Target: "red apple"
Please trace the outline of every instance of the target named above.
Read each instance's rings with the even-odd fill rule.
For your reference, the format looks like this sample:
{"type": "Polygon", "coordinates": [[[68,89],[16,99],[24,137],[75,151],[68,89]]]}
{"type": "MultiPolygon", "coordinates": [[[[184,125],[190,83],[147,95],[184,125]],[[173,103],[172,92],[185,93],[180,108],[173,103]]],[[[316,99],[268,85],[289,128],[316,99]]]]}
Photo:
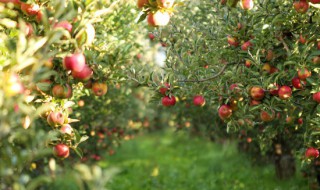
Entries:
{"type": "Polygon", "coordinates": [[[160,93],[161,94],[165,96],[167,91],[169,90],[170,86],[168,83],[164,83],[164,86],[166,87],[160,87],[159,91],[160,93]]]}
{"type": "Polygon", "coordinates": [[[72,87],[71,89],[70,85],[67,84],[63,85],[57,84],[53,86],[52,91],[52,96],[59,99],[66,99],[71,98],[73,93],[72,92],[72,87]]]}
{"type": "Polygon", "coordinates": [[[306,13],[308,11],[309,7],[309,5],[307,1],[305,0],[301,0],[299,1],[295,1],[293,4],[295,10],[299,13],[306,13]]]}
{"type": "Polygon", "coordinates": [[[62,112],[58,111],[53,111],[48,115],[47,120],[48,124],[53,127],[56,127],[60,125],[63,125],[65,120],[65,117],[62,112]]]}
{"type": "Polygon", "coordinates": [[[249,41],[245,42],[244,42],[242,46],[241,45],[241,49],[244,51],[246,51],[250,48],[248,47],[252,47],[254,45],[249,41]]]}
{"type": "Polygon", "coordinates": [[[150,40],[154,40],[155,36],[154,34],[150,33],[149,32],[149,36],[148,34],[150,40]]]}
{"type": "Polygon", "coordinates": [[[73,78],[78,79],[82,81],[88,81],[91,77],[93,75],[93,71],[86,63],[85,66],[80,72],[72,71],[72,74],[73,78]]]}
{"type": "Polygon", "coordinates": [[[218,114],[221,119],[224,120],[230,117],[231,117],[232,113],[232,110],[230,106],[228,105],[222,105],[218,110],[218,114]]]}
{"type": "Polygon", "coordinates": [[[53,153],[56,157],[63,158],[67,158],[69,155],[69,147],[67,145],[63,144],[57,144],[57,145],[53,147],[53,153]]]}
{"type": "Polygon", "coordinates": [[[275,113],[272,109],[271,112],[272,113],[270,113],[266,111],[262,110],[260,113],[260,117],[262,121],[267,122],[273,121],[275,117],[275,113]]]}
{"type": "Polygon", "coordinates": [[[298,72],[298,76],[301,80],[305,80],[307,78],[311,76],[311,72],[307,69],[305,68],[301,68],[303,69],[299,69],[298,72]]]}
{"type": "Polygon", "coordinates": [[[300,33],[299,41],[301,44],[305,44],[307,41],[305,37],[301,34],[300,33]]]}
{"type": "Polygon", "coordinates": [[[54,28],[62,28],[70,32],[71,34],[73,26],[72,25],[70,22],[66,21],[61,21],[59,22],[54,25],[54,28]]]}
{"type": "Polygon", "coordinates": [[[256,106],[262,103],[260,102],[262,101],[252,99],[250,102],[250,106],[256,106]]]}
{"type": "Polygon", "coordinates": [[[265,94],[263,89],[261,87],[255,86],[251,88],[250,91],[250,95],[252,98],[252,99],[256,100],[260,100],[264,98],[265,94]]]}
{"type": "Polygon", "coordinates": [[[242,9],[247,10],[251,10],[252,9],[254,5],[253,0],[240,0],[240,7],[241,5],[242,9]]]}
{"type": "Polygon", "coordinates": [[[40,9],[39,5],[35,4],[33,4],[21,3],[21,7],[22,13],[23,11],[26,15],[33,16],[37,15],[37,14],[40,10],[40,9]]]}
{"type": "Polygon", "coordinates": [[[86,62],[85,57],[83,53],[75,53],[70,55],[69,55],[64,58],[63,63],[65,69],[67,70],[71,70],[77,72],[79,72],[83,70],[86,62]]]}
{"type": "Polygon", "coordinates": [[[42,11],[39,11],[36,16],[36,20],[39,24],[42,20],[43,15],[42,11]]]}
{"type": "Polygon", "coordinates": [[[193,104],[196,106],[204,106],[205,104],[205,98],[201,95],[197,95],[195,96],[194,96],[193,100],[193,104]]]}
{"type": "Polygon", "coordinates": [[[317,92],[313,94],[313,100],[320,104],[320,92],[317,92]]]}
{"type": "Polygon", "coordinates": [[[248,68],[250,68],[251,64],[251,61],[250,60],[246,60],[245,62],[245,66],[248,68]]]}
{"type": "Polygon", "coordinates": [[[267,61],[271,61],[274,57],[274,54],[272,50],[268,50],[267,52],[266,59],[267,61]]]}
{"type": "Polygon", "coordinates": [[[60,133],[67,134],[71,135],[73,131],[72,127],[68,124],[63,124],[60,130],[62,132],[60,133]]]}
{"type": "Polygon", "coordinates": [[[163,8],[171,8],[173,6],[174,2],[174,0],[157,0],[158,7],[159,6],[163,8]]]}
{"type": "Polygon", "coordinates": [[[168,12],[164,12],[158,11],[154,13],[149,13],[147,17],[147,21],[149,25],[154,27],[159,26],[164,26],[168,24],[170,20],[170,16],[168,12]]]}
{"type": "Polygon", "coordinates": [[[274,96],[278,95],[279,87],[281,87],[277,84],[273,84],[269,85],[269,93],[274,96]]]}
{"type": "Polygon", "coordinates": [[[176,102],[176,99],[172,94],[170,98],[170,96],[166,96],[162,98],[162,105],[167,107],[174,106],[176,102]]]}
{"type": "Polygon", "coordinates": [[[316,64],[320,64],[320,56],[315,56],[312,60],[313,63],[316,64]]]}
{"type": "Polygon", "coordinates": [[[137,2],[137,6],[140,10],[141,9],[145,6],[149,4],[149,1],[147,0],[138,0],[137,2]]]}
{"type": "Polygon", "coordinates": [[[280,99],[285,100],[290,98],[292,94],[292,91],[290,87],[288,86],[283,86],[279,88],[278,94],[280,99]]]}
{"type": "Polygon", "coordinates": [[[311,147],[310,147],[306,150],[305,155],[305,157],[308,158],[318,158],[319,157],[319,153],[318,149],[311,147]]]}
{"type": "Polygon", "coordinates": [[[298,118],[298,119],[297,121],[299,125],[302,125],[303,123],[303,118],[298,118]]]}
{"type": "Polygon", "coordinates": [[[268,73],[272,74],[279,71],[279,69],[275,67],[271,66],[270,72],[268,73]]]}
{"type": "Polygon", "coordinates": [[[262,71],[269,73],[270,73],[271,69],[271,67],[269,63],[265,63],[262,68],[262,71]]]}
{"type": "Polygon", "coordinates": [[[306,84],[306,81],[302,80],[301,81],[299,77],[295,77],[292,79],[292,83],[293,87],[295,87],[297,89],[303,89],[306,84]]]}
{"type": "Polygon", "coordinates": [[[108,89],[106,84],[105,83],[95,82],[92,84],[92,88],[91,88],[93,93],[97,96],[102,96],[106,94],[108,89]]]}
{"type": "Polygon", "coordinates": [[[230,46],[237,47],[239,44],[238,40],[236,39],[238,38],[233,37],[229,35],[228,34],[227,39],[228,43],[230,46]]]}

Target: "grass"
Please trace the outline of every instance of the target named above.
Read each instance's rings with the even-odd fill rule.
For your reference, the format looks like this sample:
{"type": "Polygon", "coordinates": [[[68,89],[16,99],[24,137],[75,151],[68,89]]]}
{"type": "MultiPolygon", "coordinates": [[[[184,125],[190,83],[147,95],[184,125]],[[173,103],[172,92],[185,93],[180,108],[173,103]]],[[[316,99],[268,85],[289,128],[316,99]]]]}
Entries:
{"type": "Polygon", "coordinates": [[[298,190],[308,189],[308,184],[307,180],[301,178],[299,174],[295,178],[284,181],[277,180],[274,173],[274,167],[270,165],[262,167],[252,165],[245,154],[239,154],[234,143],[228,143],[224,145],[217,144],[197,138],[190,138],[184,133],[172,133],[164,132],[144,136],[140,136],[131,141],[125,142],[115,155],[100,163],[106,167],[113,166],[120,168],[120,172],[106,185],[109,190],[216,190],[231,190],[235,189],[256,190],[298,190]]]}

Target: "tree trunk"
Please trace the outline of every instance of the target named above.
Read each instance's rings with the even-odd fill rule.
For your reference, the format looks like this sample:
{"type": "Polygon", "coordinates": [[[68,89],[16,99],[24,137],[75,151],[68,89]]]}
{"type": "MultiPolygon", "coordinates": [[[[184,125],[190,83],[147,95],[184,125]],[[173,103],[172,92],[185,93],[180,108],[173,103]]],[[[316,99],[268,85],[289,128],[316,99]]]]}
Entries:
{"type": "Polygon", "coordinates": [[[283,179],[288,179],[294,176],[296,171],[295,159],[292,153],[291,154],[291,150],[286,147],[284,143],[282,144],[278,143],[274,145],[275,151],[275,155],[274,159],[275,163],[275,172],[277,177],[282,180],[283,179]]]}

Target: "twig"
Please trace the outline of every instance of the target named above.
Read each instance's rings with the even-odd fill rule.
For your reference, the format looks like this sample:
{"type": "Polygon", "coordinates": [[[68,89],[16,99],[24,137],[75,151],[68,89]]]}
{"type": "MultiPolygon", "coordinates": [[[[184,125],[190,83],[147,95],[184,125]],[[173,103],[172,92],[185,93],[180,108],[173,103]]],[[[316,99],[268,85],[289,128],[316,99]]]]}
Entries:
{"type": "Polygon", "coordinates": [[[222,74],[223,74],[228,64],[225,64],[221,70],[215,75],[212,76],[208,78],[201,79],[197,79],[183,80],[178,80],[178,82],[203,82],[208,81],[214,79],[218,77],[222,74]]]}
{"type": "Polygon", "coordinates": [[[287,52],[288,55],[292,55],[291,54],[290,50],[288,46],[281,35],[280,35],[279,39],[282,43],[284,47],[284,48],[287,52]]]}

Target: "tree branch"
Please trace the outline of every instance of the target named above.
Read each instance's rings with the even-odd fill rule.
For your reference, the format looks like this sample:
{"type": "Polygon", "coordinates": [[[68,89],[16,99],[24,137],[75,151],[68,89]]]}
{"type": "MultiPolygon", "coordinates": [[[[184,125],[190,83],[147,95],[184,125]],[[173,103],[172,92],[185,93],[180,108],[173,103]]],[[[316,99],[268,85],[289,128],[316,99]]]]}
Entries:
{"type": "Polygon", "coordinates": [[[284,47],[284,48],[289,56],[291,55],[291,54],[290,50],[288,46],[281,35],[280,34],[279,39],[282,43],[284,47]]]}
{"type": "Polygon", "coordinates": [[[178,82],[203,82],[211,80],[216,78],[223,74],[228,64],[225,64],[221,70],[216,74],[208,78],[201,79],[197,79],[183,80],[178,80],[178,82]]]}

